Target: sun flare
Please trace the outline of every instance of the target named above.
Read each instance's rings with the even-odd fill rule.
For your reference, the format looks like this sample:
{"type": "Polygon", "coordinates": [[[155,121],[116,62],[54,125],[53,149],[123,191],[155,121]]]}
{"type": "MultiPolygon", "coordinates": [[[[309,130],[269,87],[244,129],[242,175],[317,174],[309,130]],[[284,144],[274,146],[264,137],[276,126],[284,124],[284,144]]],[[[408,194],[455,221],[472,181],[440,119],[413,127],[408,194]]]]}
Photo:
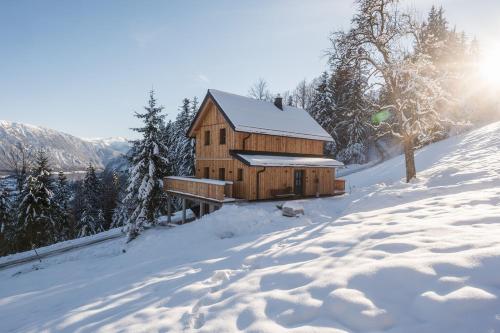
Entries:
{"type": "Polygon", "coordinates": [[[481,57],[479,64],[479,74],[482,80],[484,80],[487,84],[491,84],[496,86],[500,86],[500,46],[496,46],[488,49],[481,57]]]}

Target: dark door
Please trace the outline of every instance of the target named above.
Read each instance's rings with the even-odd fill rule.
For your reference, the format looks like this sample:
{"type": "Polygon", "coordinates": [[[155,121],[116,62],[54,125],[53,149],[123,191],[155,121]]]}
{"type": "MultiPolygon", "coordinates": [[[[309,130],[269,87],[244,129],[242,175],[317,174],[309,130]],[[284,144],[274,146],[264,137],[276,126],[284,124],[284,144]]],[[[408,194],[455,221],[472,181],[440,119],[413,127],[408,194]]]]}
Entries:
{"type": "Polygon", "coordinates": [[[294,192],[296,195],[303,196],[304,194],[304,170],[295,170],[294,173],[294,192]]]}

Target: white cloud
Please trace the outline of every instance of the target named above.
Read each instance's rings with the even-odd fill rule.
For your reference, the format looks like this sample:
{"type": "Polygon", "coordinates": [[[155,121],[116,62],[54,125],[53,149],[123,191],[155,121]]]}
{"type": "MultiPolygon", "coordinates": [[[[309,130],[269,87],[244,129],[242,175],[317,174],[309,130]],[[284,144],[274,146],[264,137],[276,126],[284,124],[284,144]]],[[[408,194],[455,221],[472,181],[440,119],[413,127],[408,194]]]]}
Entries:
{"type": "Polygon", "coordinates": [[[210,83],[210,79],[205,75],[201,73],[199,75],[198,73],[197,80],[200,82],[206,83],[210,83]]]}

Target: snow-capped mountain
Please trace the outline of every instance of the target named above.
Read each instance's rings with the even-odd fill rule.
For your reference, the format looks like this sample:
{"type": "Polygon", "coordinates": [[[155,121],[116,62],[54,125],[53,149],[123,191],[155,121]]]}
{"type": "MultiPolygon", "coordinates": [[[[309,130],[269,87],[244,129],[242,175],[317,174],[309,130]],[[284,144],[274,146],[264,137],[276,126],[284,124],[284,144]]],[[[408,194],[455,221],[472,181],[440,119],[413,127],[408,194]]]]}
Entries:
{"type": "Polygon", "coordinates": [[[110,162],[120,158],[128,149],[128,143],[126,139],[122,138],[93,139],[87,140],[79,138],[69,134],[38,126],[0,120],[0,166],[0,170],[7,170],[10,168],[5,158],[1,158],[6,153],[11,151],[19,142],[34,149],[42,148],[47,151],[50,159],[52,168],[56,170],[73,171],[84,170],[91,162],[97,169],[104,169],[110,162]]]}

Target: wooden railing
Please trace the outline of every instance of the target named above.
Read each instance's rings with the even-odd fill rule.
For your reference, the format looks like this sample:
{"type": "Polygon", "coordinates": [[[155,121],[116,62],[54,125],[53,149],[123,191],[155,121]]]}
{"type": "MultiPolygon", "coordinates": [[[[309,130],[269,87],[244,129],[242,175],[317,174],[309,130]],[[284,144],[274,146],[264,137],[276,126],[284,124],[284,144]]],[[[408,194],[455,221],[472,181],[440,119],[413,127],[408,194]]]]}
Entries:
{"type": "Polygon", "coordinates": [[[335,179],[334,182],[334,191],[337,193],[345,193],[345,180],[343,179],[335,179]]]}
{"type": "Polygon", "coordinates": [[[185,177],[170,176],[164,179],[164,190],[171,193],[185,195],[205,199],[221,202],[232,198],[232,182],[208,179],[204,179],[185,177]]]}

